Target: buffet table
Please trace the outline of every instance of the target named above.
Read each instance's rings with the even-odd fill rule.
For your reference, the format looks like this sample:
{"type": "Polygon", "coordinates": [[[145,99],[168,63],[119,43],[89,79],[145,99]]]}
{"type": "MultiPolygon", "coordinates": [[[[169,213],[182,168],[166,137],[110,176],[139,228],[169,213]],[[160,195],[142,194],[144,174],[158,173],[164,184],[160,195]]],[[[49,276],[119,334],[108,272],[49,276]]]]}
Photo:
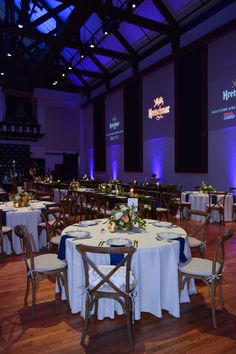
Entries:
{"type": "MultiPolygon", "coordinates": [[[[187,191],[189,192],[182,192],[181,197],[181,201],[187,201],[186,198],[191,204],[191,209],[196,210],[206,211],[206,206],[209,202],[209,198],[208,194],[206,194],[198,192],[191,192],[187,191]]],[[[226,196],[224,210],[224,217],[225,221],[232,221],[233,196],[232,194],[227,194],[226,196]]],[[[219,213],[217,212],[213,212],[211,218],[210,217],[210,222],[219,222],[219,213]]],[[[200,216],[193,216],[192,219],[196,221],[201,221],[204,219],[200,216]]]]}
{"type": "MultiPolygon", "coordinates": [[[[84,317],[85,311],[85,294],[83,290],[84,273],[83,269],[82,258],[76,249],[76,245],[81,243],[89,245],[97,246],[101,240],[106,241],[118,237],[129,239],[133,245],[135,240],[138,241],[138,247],[133,257],[131,267],[137,279],[137,295],[135,299],[135,320],[141,319],[141,312],[148,312],[158,317],[162,317],[162,310],[166,310],[172,315],[176,317],[180,317],[180,305],[178,283],[178,272],[180,245],[179,241],[156,240],[157,233],[168,232],[175,233],[185,239],[184,246],[184,252],[188,262],[191,258],[191,254],[185,231],[181,228],[173,226],[168,228],[164,227],[154,226],[155,220],[147,220],[147,226],[145,231],[139,232],[128,232],[123,231],[112,233],[108,231],[106,223],[102,220],[97,220],[95,225],[83,227],[76,225],[67,227],[62,234],[74,235],[73,231],[86,230],[90,232],[91,238],[82,239],[70,238],[66,239],[66,258],[68,265],[68,281],[70,305],[72,313],[76,313],[80,312],[82,317],[84,317]]],[[[110,299],[103,299],[99,301],[98,314],[98,318],[102,319],[106,317],[114,318],[114,313],[122,314],[122,310],[119,304],[110,299]]],[[[110,264],[110,257],[106,255],[96,255],[99,257],[94,260],[97,264],[110,264]]],[[[182,293],[181,300],[186,302],[189,301],[188,293],[185,289],[182,293]]],[[[195,292],[195,287],[193,287],[191,292],[195,292]]],[[[93,221],[90,219],[87,225],[93,221]]],[[[105,241],[103,246],[107,246],[105,241]]]]}
{"type": "MultiPolygon", "coordinates": [[[[6,225],[12,228],[13,232],[12,233],[13,247],[16,254],[21,254],[23,252],[20,240],[14,233],[14,227],[19,224],[26,225],[29,231],[33,236],[33,251],[37,252],[46,245],[46,233],[44,229],[40,236],[40,240],[38,237],[38,230],[37,226],[41,221],[41,211],[45,208],[45,204],[51,202],[43,202],[37,201],[39,202],[31,203],[29,207],[24,207],[14,208],[13,202],[9,202],[1,204],[0,207],[6,214],[6,225]]],[[[6,236],[3,241],[4,243],[4,249],[9,256],[12,252],[10,242],[6,236]]]]}

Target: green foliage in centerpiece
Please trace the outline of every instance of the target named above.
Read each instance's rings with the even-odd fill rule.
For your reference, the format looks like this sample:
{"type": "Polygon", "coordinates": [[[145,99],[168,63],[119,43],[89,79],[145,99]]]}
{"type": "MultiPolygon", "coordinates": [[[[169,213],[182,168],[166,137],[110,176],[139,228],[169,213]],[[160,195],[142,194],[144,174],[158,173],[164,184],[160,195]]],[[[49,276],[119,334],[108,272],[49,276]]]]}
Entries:
{"type": "Polygon", "coordinates": [[[69,189],[74,190],[78,190],[80,188],[80,184],[78,180],[77,182],[75,179],[73,179],[70,184],[69,187],[69,189]]]}
{"type": "Polygon", "coordinates": [[[200,192],[203,193],[215,192],[216,191],[212,186],[211,184],[202,183],[200,187],[200,192]]]}
{"type": "Polygon", "coordinates": [[[146,225],[146,221],[140,216],[135,207],[129,207],[124,205],[120,205],[119,209],[114,209],[112,210],[112,214],[109,220],[108,224],[108,228],[113,232],[115,228],[120,229],[131,229],[135,226],[140,228],[141,229],[145,229],[146,225]]]}

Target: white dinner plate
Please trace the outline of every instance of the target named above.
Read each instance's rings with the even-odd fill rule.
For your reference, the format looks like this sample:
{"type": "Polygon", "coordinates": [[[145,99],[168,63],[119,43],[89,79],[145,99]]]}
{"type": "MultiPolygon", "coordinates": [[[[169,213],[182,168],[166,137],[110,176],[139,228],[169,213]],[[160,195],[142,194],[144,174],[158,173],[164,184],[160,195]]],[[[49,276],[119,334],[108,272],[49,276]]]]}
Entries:
{"type": "Polygon", "coordinates": [[[169,240],[174,239],[180,237],[181,237],[181,235],[176,233],[170,232],[164,232],[162,233],[158,233],[157,235],[157,239],[160,240],[169,240]]]}
{"type": "Polygon", "coordinates": [[[153,222],[153,225],[159,227],[169,227],[173,225],[171,222],[160,221],[157,221],[153,222]]]}
{"type": "Polygon", "coordinates": [[[112,239],[108,239],[106,242],[107,246],[126,247],[128,247],[132,245],[132,241],[128,239],[124,238],[114,238],[112,239]]]}
{"type": "Polygon", "coordinates": [[[1,209],[5,212],[9,212],[14,211],[14,208],[12,207],[6,207],[1,209]]]}
{"type": "Polygon", "coordinates": [[[98,222],[93,220],[87,220],[79,222],[79,226],[85,227],[88,226],[93,226],[98,224],[98,222]]]}
{"type": "Polygon", "coordinates": [[[64,232],[65,235],[72,236],[79,239],[87,238],[91,238],[90,232],[82,230],[72,230],[64,232]]]}

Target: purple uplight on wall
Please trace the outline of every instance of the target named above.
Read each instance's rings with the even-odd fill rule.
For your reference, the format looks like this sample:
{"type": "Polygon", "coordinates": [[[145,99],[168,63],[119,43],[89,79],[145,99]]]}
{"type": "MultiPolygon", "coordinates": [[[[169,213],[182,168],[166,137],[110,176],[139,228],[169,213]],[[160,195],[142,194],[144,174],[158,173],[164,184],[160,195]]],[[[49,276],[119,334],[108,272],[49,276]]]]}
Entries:
{"type": "Polygon", "coordinates": [[[146,151],[145,155],[147,156],[147,160],[148,168],[150,172],[150,176],[152,175],[151,174],[155,173],[157,178],[162,178],[164,158],[163,146],[164,140],[163,138],[159,138],[155,139],[151,139],[147,141],[146,142],[146,151]]]}
{"type": "Polygon", "coordinates": [[[118,173],[119,175],[119,161],[121,161],[121,145],[110,145],[108,148],[108,153],[107,157],[108,163],[108,169],[109,169],[112,176],[112,179],[117,179],[119,178],[118,173]]]}
{"type": "Polygon", "coordinates": [[[91,148],[87,150],[88,160],[88,166],[90,179],[94,179],[94,152],[93,150],[95,149],[91,148]]]}
{"type": "Polygon", "coordinates": [[[235,139],[236,133],[236,127],[230,127],[232,128],[227,128],[227,134],[228,139],[225,139],[223,146],[224,146],[225,152],[225,156],[227,156],[228,166],[229,182],[231,187],[235,187],[236,185],[236,143],[235,139]]]}

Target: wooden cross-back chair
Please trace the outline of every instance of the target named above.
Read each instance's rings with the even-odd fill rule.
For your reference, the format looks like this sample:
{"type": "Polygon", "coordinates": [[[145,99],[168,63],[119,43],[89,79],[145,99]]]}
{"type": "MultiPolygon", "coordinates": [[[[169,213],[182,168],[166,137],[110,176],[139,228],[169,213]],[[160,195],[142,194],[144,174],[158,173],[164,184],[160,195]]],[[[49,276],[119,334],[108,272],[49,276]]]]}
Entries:
{"type": "Polygon", "coordinates": [[[188,240],[190,247],[191,248],[195,249],[199,249],[200,254],[203,258],[205,256],[206,242],[206,227],[209,222],[209,221],[211,214],[204,211],[196,210],[191,210],[191,209],[187,211],[187,213],[185,223],[185,231],[187,232],[188,240]],[[192,216],[195,216],[200,217],[204,220],[200,221],[197,221],[191,220],[192,216]]]}
{"type": "Polygon", "coordinates": [[[207,285],[209,292],[211,304],[212,316],[213,324],[214,328],[217,328],[216,316],[215,299],[217,287],[219,292],[219,299],[221,303],[222,309],[224,306],[221,286],[222,274],[224,270],[225,249],[224,248],[225,242],[230,239],[233,235],[232,229],[227,229],[222,237],[219,237],[217,241],[213,256],[213,260],[198,258],[193,257],[191,261],[186,265],[179,267],[179,284],[180,290],[184,289],[185,284],[187,281],[188,287],[191,279],[198,279],[202,281],[207,285]]]}
{"type": "Polygon", "coordinates": [[[232,220],[234,220],[234,216],[236,213],[236,187],[230,187],[229,190],[229,192],[233,194],[233,199],[232,214],[232,220]]]}
{"type": "Polygon", "coordinates": [[[4,253],[4,243],[3,241],[5,237],[7,237],[10,243],[12,251],[12,253],[15,253],[14,250],[12,236],[12,228],[11,228],[7,226],[3,225],[3,210],[0,209],[0,242],[1,252],[4,253]]]}
{"type": "Polygon", "coordinates": [[[60,292],[61,292],[61,283],[65,288],[65,292],[67,301],[69,305],[68,289],[67,282],[67,264],[65,260],[58,259],[56,254],[51,253],[35,256],[32,251],[32,246],[31,241],[33,237],[28,231],[27,227],[24,225],[17,225],[14,229],[16,236],[20,238],[22,246],[25,256],[24,260],[25,260],[27,276],[27,283],[25,295],[24,300],[24,304],[27,305],[28,297],[30,289],[30,283],[32,288],[32,304],[31,317],[34,318],[36,302],[36,293],[38,289],[39,284],[42,279],[47,277],[51,279],[51,277],[55,276],[57,281],[60,292]]]}
{"type": "Polygon", "coordinates": [[[60,242],[62,229],[63,230],[68,225],[66,222],[64,208],[60,207],[60,202],[58,207],[51,207],[42,212],[41,215],[44,224],[45,224],[47,239],[47,245],[50,246],[58,246],[60,242]]]}
{"type": "Polygon", "coordinates": [[[212,192],[208,193],[209,199],[209,201],[207,205],[207,212],[212,214],[213,212],[217,212],[219,213],[220,223],[224,222],[224,211],[225,201],[227,193],[225,192],[219,192],[215,191],[217,192],[212,192]]]}
{"type": "Polygon", "coordinates": [[[81,345],[85,345],[85,341],[90,319],[90,315],[93,308],[95,305],[95,315],[97,312],[98,300],[102,298],[108,298],[119,302],[126,316],[127,329],[131,347],[133,349],[134,345],[133,341],[132,326],[133,291],[136,285],[136,281],[134,276],[131,272],[131,260],[136,249],[132,247],[103,247],[89,246],[80,244],[75,247],[82,257],[84,267],[85,277],[86,301],[85,322],[81,341],[81,345]],[[124,258],[116,265],[96,265],[92,259],[92,254],[124,254],[124,258]],[[113,275],[119,276],[120,270],[122,273],[124,282],[123,282],[122,286],[117,286],[113,277],[113,275]],[[99,281],[94,281],[94,275],[96,280],[99,275],[99,281]]]}

